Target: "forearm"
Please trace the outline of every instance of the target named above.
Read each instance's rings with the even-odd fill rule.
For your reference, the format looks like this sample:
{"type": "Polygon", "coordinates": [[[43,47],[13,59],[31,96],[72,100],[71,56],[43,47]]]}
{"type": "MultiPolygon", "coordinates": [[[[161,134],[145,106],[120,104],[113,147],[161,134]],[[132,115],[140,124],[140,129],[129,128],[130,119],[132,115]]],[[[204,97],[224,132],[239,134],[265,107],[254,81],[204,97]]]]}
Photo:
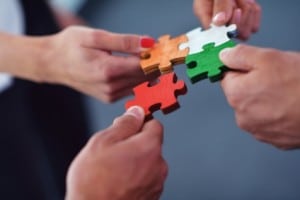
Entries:
{"type": "Polygon", "coordinates": [[[47,37],[37,37],[17,36],[1,32],[0,33],[0,72],[4,72],[20,78],[26,79],[37,82],[43,82],[44,71],[43,68],[47,66],[45,61],[48,54],[47,51],[48,42],[47,37]]]}

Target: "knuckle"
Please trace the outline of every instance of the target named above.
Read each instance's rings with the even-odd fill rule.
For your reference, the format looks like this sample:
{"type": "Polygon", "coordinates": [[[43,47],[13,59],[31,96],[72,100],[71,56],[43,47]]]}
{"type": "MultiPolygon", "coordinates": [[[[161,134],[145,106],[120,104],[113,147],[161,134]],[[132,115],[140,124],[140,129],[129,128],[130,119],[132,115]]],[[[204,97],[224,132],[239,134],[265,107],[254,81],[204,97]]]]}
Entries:
{"type": "Polygon", "coordinates": [[[243,117],[239,115],[236,115],[236,120],[237,126],[243,130],[250,132],[251,132],[251,125],[250,120],[249,120],[245,117],[243,115],[243,117]]]}
{"type": "Polygon", "coordinates": [[[103,102],[106,103],[111,103],[115,102],[115,98],[112,96],[108,95],[104,95],[102,99],[103,102]]]}
{"type": "Polygon", "coordinates": [[[254,11],[259,14],[260,12],[261,14],[262,9],[260,5],[256,3],[255,3],[253,7],[254,11]]]}
{"type": "Polygon", "coordinates": [[[125,36],[124,36],[121,45],[122,43],[122,47],[121,47],[124,51],[128,51],[129,52],[134,50],[135,44],[134,46],[134,41],[132,37],[133,36],[127,35],[125,36]]]}
{"type": "Polygon", "coordinates": [[[130,115],[125,115],[127,116],[121,116],[115,119],[114,124],[118,124],[121,125],[123,130],[136,130],[139,124],[138,123],[138,122],[135,117],[130,115]]]}
{"type": "Polygon", "coordinates": [[[115,74],[113,69],[107,66],[109,65],[105,64],[104,65],[106,66],[102,66],[101,74],[101,78],[103,82],[108,83],[112,81],[114,77],[115,74]]]}
{"type": "Polygon", "coordinates": [[[103,89],[103,91],[109,99],[110,98],[114,95],[114,94],[116,91],[115,87],[111,84],[106,84],[103,89]]]}
{"type": "Polygon", "coordinates": [[[103,146],[104,142],[104,137],[107,133],[107,131],[105,130],[101,131],[96,133],[89,139],[88,144],[90,147],[91,151],[97,151],[103,146]]]}
{"type": "Polygon", "coordinates": [[[223,80],[222,85],[223,89],[229,105],[233,108],[235,109],[239,108],[243,100],[243,96],[242,95],[241,90],[240,90],[235,86],[235,82],[223,80]]]}
{"type": "Polygon", "coordinates": [[[98,44],[100,39],[105,35],[106,31],[97,29],[98,30],[94,29],[89,29],[90,31],[89,37],[90,41],[89,44],[98,44]]]}

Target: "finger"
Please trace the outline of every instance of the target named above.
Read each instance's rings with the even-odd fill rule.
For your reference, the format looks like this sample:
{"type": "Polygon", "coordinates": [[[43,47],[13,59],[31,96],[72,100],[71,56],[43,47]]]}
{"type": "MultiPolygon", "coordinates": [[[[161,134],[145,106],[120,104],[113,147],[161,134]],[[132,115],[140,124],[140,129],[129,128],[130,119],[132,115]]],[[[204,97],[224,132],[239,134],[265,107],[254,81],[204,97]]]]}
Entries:
{"type": "Polygon", "coordinates": [[[106,50],[119,52],[130,53],[137,53],[139,52],[145,48],[149,48],[153,46],[155,42],[156,41],[152,38],[147,36],[143,36],[130,34],[124,34],[114,33],[102,30],[93,30],[92,32],[92,36],[91,43],[89,44],[91,48],[101,49],[106,50]]]}
{"type": "Polygon", "coordinates": [[[238,7],[241,8],[242,12],[241,10],[242,14],[241,21],[238,28],[239,28],[239,38],[243,40],[247,40],[250,36],[252,32],[254,21],[255,20],[254,13],[255,15],[254,9],[254,5],[253,0],[237,0],[238,7]]]}
{"type": "Polygon", "coordinates": [[[239,106],[240,98],[243,96],[242,93],[245,92],[245,88],[248,87],[244,84],[247,84],[245,77],[245,75],[246,73],[239,72],[235,72],[229,71],[228,73],[227,71],[224,77],[221,81],[221,85],[225,96],[229,105],[235,109],[238,104],[239,106]]]}
{"type": "Polygon", "coordinates": [[[106,133],[106,137],[109,141],[116,142],[124,140],[138,133],[142,127],[144,122],[144,112],[142,108],[137,106],[134,106],[130,108],[122,115],[114,120],[112,125],[107,129],[106,133]]]}
{"type": "Polygon", "coordinates": [[[128,76],[135,73],[139,73],[141,74],[143,73],[140,67],[140,61],[139,57],[133,56],[127,56],[127,57],[111,55],[106,55],[106,57],[101,58],[100,56],[96,62],[97,62],[99,66],[98,69],[99,69],[97,73],[93,74],[93,78],[96,80],[100,80],[104,82],[110,82],[120,78],[121,77],[128,76]]]}
{"type": "Polygon", "coordinates": [[[151,120],[147,122],[146,122],[143,127],[139,135],[136,135],[135,139],[137,139],[141,141],[141,143],[145,142],[149,144],[150,148],[151,147],[164,144],[163,143],[163,127],[161,123],[159,121],[155,120],[151,120]]]}
{"type": "Polygon", "coordinates": [[[237,26],[238,28],[239,26],[239,25],[241,22],[241,14],[242,16],[241,10],[242,9],[238,8],[234,10],[232,18],[230,22],[230,24],[236,24],[237,26]]]}
{"type": "Polygon", "coordinates": [[[213,1],[209,0],[194,0],[194,12],[197,17],[198,17],[201,22],[203,27],[208,29],[212,21],[213,13],[213,1]]]}
{"type": "Polygon", "coordinates": [[[254,18],[254,22],[252,30],[253,33],[257,32],[259,30],[261,19],[261,9],[260,4],[259,6],[256,2],[254,5],[254,11],[255,13],[254,18]]]}
{"type": "Polygon", "coordinates": [[[261,49],[259,48],[246,45],[237,45],[236,47],[232,48],[227,48],[221,51],[220,55],[219,55],[221,60],[225,65],[231,69],[240,71],[247,72],[255,68],[256,66],[256,60],[261,51],[261,49]]]}
{"type": "Polygon", "coordinates": [[[235,6],[235,5],[234,1],[230,0],[216,0],[214,1],[213,16],[214,16],[212,22],[216,25],[224,25],[229,22],[229,21],[232,17],[235,6]]]}

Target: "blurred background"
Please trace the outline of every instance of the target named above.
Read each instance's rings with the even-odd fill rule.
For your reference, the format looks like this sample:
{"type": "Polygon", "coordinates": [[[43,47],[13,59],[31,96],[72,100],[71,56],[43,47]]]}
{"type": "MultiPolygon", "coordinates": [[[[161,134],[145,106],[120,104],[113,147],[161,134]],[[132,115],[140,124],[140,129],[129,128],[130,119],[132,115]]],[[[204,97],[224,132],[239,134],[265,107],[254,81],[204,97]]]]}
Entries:
{"type": "MultiPolygon", "coordinates": [[[[197,200],[201,199],[246,200],[260,199],[267,200],[300,200],[300,151],[290,151],[286,152],[278,150],[271,146],[259,142],[252,138],[249,134],[242,131],[236,126],[233,111],[228,105],[218,82],[213,84],[206,80],[193,85],[191,85],[185,73],[185,65],[180,65],[175,68],[178,77],[186,81],[189,92],[184,96],[179,96],[180,109],[168,115],[164,116],[160,111],[155,113],[155,118],[159,119],[164,125],[165,129],[164,155],[170,166],[170,170],[162,200],[197,200]]],[[[164,34],[175,36],[182,34],[200,25],[193,14],[192,7],[193,0],[153,0],[149,1],[143,0],[93,0],[61,1],[56,1],[69,9],[76,11],[88,21],[91,26],[115,32],[126,33],[148,34],[156,38],[164,34]]],[[[300,33],[299,23],[300,17],[300,2],[296,0],[278,1],[260,0],[263,10],[262,22],[260,31],[247,42],[253,45],[299,51],[300,47],[299,37],[300,33]]],[[[87,97],[86,102],[90,118],[91,132],[95,132],[109,125],[115,117],[123,113],[125,101],[132,97],[127,98],[112,105],[107,105],[87,97]]]]}

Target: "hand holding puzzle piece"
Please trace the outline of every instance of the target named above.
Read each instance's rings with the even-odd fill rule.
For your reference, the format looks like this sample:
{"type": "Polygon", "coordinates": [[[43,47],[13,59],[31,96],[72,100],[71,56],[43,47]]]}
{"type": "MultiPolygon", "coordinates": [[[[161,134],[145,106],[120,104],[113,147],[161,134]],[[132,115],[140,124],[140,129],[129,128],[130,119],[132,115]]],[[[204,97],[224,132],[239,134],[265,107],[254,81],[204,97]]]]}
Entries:
{"type": "Polygon", "coordinates": [[[177,81],[177,77],[173,70],[173,65],[185,63],[187,66],[187,75],[193,84],[208,77],[212,83],[213,82],[220,80],[227,69],[219,58],[220,51],[226,48],[235,46],[235,43],[229,38],[237,36],[237,26],[233,24],[229,26],[217,26],[211,25],[210,29],[204,30],[197,28],[187,33],[174,38],[170,38],[170,35],[165,35],[159,38],[159,42],[155,44],[153,48],[141,54],[141,58],[140,65],[146,75],[159,69],[162,75],[156,83],[152,85],[148,82],[145,82],[139,85],[134,88],[135,99],[127,102],[125,106],[126,110],[133,105],[137,105],[143,107],[147,118],[151,118],[154,111],[161,109],[165,114],[170,112],[179,107],[176,96],[184,94],[187,92],[185,83],[181,80],[177,81]]]}

